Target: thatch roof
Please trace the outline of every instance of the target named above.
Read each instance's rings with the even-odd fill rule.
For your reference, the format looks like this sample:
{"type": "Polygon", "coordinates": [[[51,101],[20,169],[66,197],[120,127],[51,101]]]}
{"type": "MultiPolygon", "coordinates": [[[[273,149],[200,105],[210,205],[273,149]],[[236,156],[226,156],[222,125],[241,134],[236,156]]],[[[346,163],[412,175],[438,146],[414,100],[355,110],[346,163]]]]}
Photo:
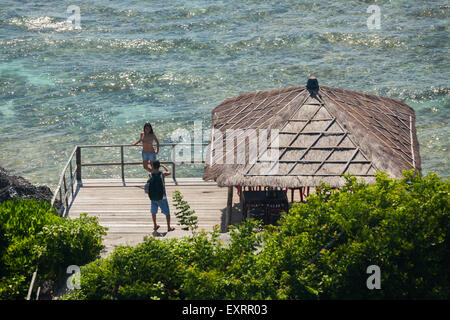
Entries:
{"type": "Polygon", "coordinates": [[[383,171],[395,177],[401,176],[401,171],[412,168],[421,169],[419,146],[416,135],[414,110],[403,102],[388,98],[357,92],[322,86],[316,95],[307,90],[304,85],[277,90],[249,93],[225,100],[212,111],[212,133],[203,180],[216,180],[219,186],[229,186],[233,185],[287,187],[315,186],[323,182],[339,187],[344,184],[343,174],[352,174],[372,183],[375,171],[383,171]],[[268,162],[267,157],[273,149],[269,148],[264,152],[258,152],[262,144],[254,141],[265,141],[261,129],[279,129],[279,134],[273,133],[267,141],[279,141],[279,152],[276,161],[268,162]],[[225,164],[232,157],[242,160],[238,155],[239,139],[243,139],[241,144],[246,146],[246,155],[241,163],[225,164]],[[238,141],[230,147],[226,147],[226,137],[238,141]],[[257,153],[256,160],[248,156],[253,152],[257,153]],[[255,140],[245,139],[245,134],[257,139],[255,140]],[[227,130],[234,130],[231,135],[227,134],[227,130]],[[217,152],[221,146],[225,152],[217,152]],[[252,134],[248,129],[256,129],[252,134]]]}

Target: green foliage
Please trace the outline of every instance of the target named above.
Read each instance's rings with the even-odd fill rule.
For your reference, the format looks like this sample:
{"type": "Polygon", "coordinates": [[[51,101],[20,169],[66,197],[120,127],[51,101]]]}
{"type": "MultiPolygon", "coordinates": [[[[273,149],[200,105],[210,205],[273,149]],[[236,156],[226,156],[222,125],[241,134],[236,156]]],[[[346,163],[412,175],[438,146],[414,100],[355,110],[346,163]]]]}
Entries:
{"type": "Polygon", "coordinates": [[[255,221],[247,220],[238,228],[233,231],[232,240],[229,246],[224,246],[219,240],[219,233],[218,229],[211,233],[199,232],[194,236],[181,239],[159,240],[152,237],[147,239],[136,247],[124,246],[117,248],[109,257],[97,260],[81,268],[81,289],[73,291],[66,295],[63,299],[212,299],[234,299],[242,297],[242,290],[250,286],[242,279],[230,279],[230,276],[238,277],[249,274],[250,270],[241,269],[237,264],[242,263],[250,267],[258,241],[253,229],[259,224],[255,221]],[[239,248],[246,250],[240,255],[235,255],[229,252],[237,252],[239,248]]]}
{"type": "Polygon", "coordinates": [[[167,241],[160,241],[152,237],[147,239],[141,244],[134,248],[129,246],[123,246],[118,248],[107,258],[95,261],[81,268],[81,290],[76,290],[68,294],[64,299],[147,299],[176,298],[178,294],[176,289],[181,283],[179,276],[181,272],[179,258],[175,255],[176,251],[172,249],[175,240],[167,241]]]}
{"type": "Polygon", "coordinates": [[[95,218],[89,218],[83,215],[78,219],[67,219],[59,217],[56,211],[52,209],[49,203],[43,201],[39,202],[33,199],[27,200],[16,199],[0,203],[0,299],[22,299],[26,296],[33,272],[38,268],[39,283],[46,281],[56,283],[69,265],[81,265],[91,261],[99,254],[102,247],[101,238],[105,233],[95,218]]]}
{"type": "Polygon", "coordinates": [[[38,244],[34,248],[39,258],[39,272],[50,275],[54,278],[60,278],[65,271],[61,266],[78,265],[83,265],[95,259],[104,247],[102,244],[102,236],[106,235],[104,228],[98,224],[98,219],[95,217],[89,217],[85,214],[81,214],[80,218],[74,219],[60,219],[54,224],[44,226],[37,236],[38,244]]]}
{"type": "Polygon", "coordinates": [[[81,269],[81,289],[68,294],[67,299],[417,299],[448,299],[450,291],[448,268],[450,264],[449,183],[433,173],[423,177],[407,170],[402,179],[395,180],[382,173],[377,174],[375,184],[367,185],[347,176],[347,184],[339,191],[324,185],[303,204],[294,204],[288,214],[283,214],[278,226],[267,227],[262,232],[260,223],[250,219],[231,229],[229,243],[223,243],[220,239],[218,229],[209,234],[202,232],[182,239],[160,240],[151,238],[135,248],[123,247],[116,250],[110,257],[92,262],[81,269]],[[366,271],[369,265],[378,265],[381,270],[381,290],[369,290],[365,284],[369,275],[366,271]]]}
{"type": "Polygon", "coordinates": [[[449,237],[450,233],[449,216],[449,181],[441,181],[435,173],[422,177],[409,170],[402,179],[394,180],[382,173],[377,174],[375,184],[369,185],[356,181],[354,177],[347,177],[347,184],[338,192],[324,185],[319,192],[308,199],[308,203],[293,206],[289,214],[284,216],[279,229],[275,229],[268,237],[261,257],[276,275],[280,298],[363,299],[440,298],[448,299],[450,291],[450,280],[447,270],[450,262],[449,237]],[[366,284],[367,276],[366,270],[369,265],[378,265],[381,270],[381,290],[368,290],[366,284]]]}
{"type": "Polygon", "coordinates": [[[198,228],[197,221],[197,216],[195,216],[195,211],[191,209],[189,204],[183,198],[182,194],[177,189],[173,193],[173,198],[174,204],[177,210],[175,214],[180,224],[184,227],[181,229],[186,231],[190,230],[193,232],[198,228]]]}

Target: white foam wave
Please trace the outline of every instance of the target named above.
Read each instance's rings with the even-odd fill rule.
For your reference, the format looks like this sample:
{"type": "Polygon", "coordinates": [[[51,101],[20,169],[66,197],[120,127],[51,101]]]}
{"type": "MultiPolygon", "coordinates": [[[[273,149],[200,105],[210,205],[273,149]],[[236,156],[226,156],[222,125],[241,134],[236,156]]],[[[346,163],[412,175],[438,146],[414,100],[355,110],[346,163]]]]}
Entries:
{"type": "Polygon", "coordinates": [[[8,22],[12,25],[15,25],[21,27],[23,27],[29,30],[53,30],[57,32],[62,32],[82,29],[79,25],[73,24],[66,20],[60,21],[56,21],[56,19],[46,16],[40,17],[23,17],[19,18],[17,17],[13,18],[8,22]]]}

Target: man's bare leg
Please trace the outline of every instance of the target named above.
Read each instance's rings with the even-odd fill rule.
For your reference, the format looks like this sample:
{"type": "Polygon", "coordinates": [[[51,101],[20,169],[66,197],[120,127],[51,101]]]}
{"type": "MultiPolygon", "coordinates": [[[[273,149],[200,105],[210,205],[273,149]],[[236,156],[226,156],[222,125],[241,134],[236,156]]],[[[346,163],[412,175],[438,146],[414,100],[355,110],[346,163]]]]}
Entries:
{"type": "Polygon", "coordinates": [[[154,225],[154,231],[155,231],[161,226],[157,225],[156,220],[156,214],[152,214],[152,218],[154,225]]]}
{"type": "Polygon", "coordinates": [[[170,215],[166,215],[167,225],[168,227],[168,231],[174,231],[175,229],[175,228],[170,226],[170,215]]]}

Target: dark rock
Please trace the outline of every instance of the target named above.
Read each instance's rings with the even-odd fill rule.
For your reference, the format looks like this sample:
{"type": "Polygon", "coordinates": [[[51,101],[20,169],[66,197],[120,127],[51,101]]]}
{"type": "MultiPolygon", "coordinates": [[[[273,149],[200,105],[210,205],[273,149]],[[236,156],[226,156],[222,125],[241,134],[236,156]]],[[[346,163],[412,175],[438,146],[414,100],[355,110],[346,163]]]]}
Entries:
{"type": "Polygon", "coordinates": [[[51,202],[53,195],[52,191],[46,186],[33,186],[30,182],[23,178],[18,176],[10,175],[4,168],[0,167],[0,202],[10,200],[15,198],[43,200],[51,202]]]}

